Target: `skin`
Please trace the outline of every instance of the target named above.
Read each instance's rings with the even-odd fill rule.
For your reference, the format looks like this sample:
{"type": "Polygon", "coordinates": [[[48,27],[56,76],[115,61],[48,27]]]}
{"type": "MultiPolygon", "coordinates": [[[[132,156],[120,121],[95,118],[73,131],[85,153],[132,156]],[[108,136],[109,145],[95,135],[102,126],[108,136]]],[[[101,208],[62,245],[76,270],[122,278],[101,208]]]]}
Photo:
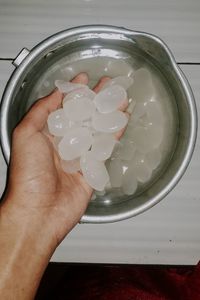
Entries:
{"type": "MultiPolygon", "coordinates": [[[[45,127],[49,113],[60,107],[62,102],[62,94],[56,89],[52,94],[37,101],[15,129],[12,136],[12,142],[11,159],[9,168],[7,189],[3,200],[0,207],[0,289],[1,299],[7,300],[14,299],[14,300],[33,299],[36,292],[42,276],[51,257],[56,248],[73,227],[77,224],[84,213],[92,194],[92,190],[80,173],[71,174],[67,174],[62,170],[60,160],[51,141],[52,137],[45,132],[45,127]]],[[[78,83],[88,84],[88,75],[82,72],[71,81],[78,83]]],[[[94,89],[95,92],[99,92],[103,85],[109,78],[101,78],[101,80],[94,89]]],[[[117,138],[121,137],[122,131],[117,138]]]]}

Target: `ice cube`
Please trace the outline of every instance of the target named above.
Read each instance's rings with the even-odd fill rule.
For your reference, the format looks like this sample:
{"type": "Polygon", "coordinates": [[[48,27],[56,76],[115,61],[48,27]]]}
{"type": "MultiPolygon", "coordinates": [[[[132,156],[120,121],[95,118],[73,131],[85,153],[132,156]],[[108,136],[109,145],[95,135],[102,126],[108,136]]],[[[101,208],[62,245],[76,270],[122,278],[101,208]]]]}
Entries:
{"type": "Polygon", "coordinates": [[[63,106],[64,112],[67,118],[73,121],[82,121],[91,118],[95,110],[95,106],[91,99],[87,98],[80,98],[78,99],[71,99],[65,102],[63,106]]]}
{"type": "Polygon", "coordinates": [[[47,121],[49,131],[52,135],[59,136],[64,136],[64,135],[66,131],[69,127],[69,122],[64,114],[64,113],[63,109],[59,109],[49,114],[47,121]]]}
{"type": "Polygon", "coordinates": [[[70,161],[62,160],[61,161],[61,166],[64,172],[69,173],[75,173],[79,171],[80,169],[80,159],[76,159],[72,160],[68,160],[70,161]]]}
{"type": "Polygon", "coordinates": [[[117,141],[115,145],[112,153],[111,158],[119,158],[119,151],[121,147],[121,142],[117,141]]]}
{"type": "Polygon", "coordinates": [[[133,195],[137,189],[138,184],[136,176],[135,168],[133,166],[129,166],[125,171],[123,176],[122,183],[122,189],[124,193],[124,194],[129,195],[133,195]]]}
{"type": "Polygon", "coordinates": [[[164,114],[162,110],[159,102],[155,100],[151,101],[148,101],[146,106],[146,110],[148,117],[151,122],[155,124],[155,122],[158,126],[163,124],[164,120],[164,114]]]}
{"type": "Polygon", "coordinates": [[[127,118],[127,123],[125,127],[124,127],[115,133],[115,137],[117,141],[118,140],[119,141],[124,134],[126,130],[126,127],[128,123],[129,117],[129,115],[126,111],[125,114],[127,118]]]}
{"type": "Polygon", "coordinates": [[[136,148],[133,142],[128,139],[123,139],[123,141],[121,141],[118,151],[118,157],[123,160],[131,160],[133,158],[136,148]]]}
{"type": "Polygon", "coordinates": [[[120,76],[116,77],[112,79],[105,83],[104,87],[103,85],[103,89],[104,89],[111,86],[116,85],[118,85],[122,87],[126,90],[133,84],[133,78],[126,76],[120,76]]]}
{"type": "Polygon", "coordinates": [[[111,184],[109,180],[105,187],[105,190],[108,191],[111,189],[111,184]]]}
{"type": "Polygon", "coordinates": [[[141,153],[137,152],[134,158],[134,162],[135,164],[134,168],[135,172],[135,175],[138,181],[144,183],[150,180],[152,174],[152,170],[149,166],[144,155],[141,153]]]}
{"type": "Polygon", "coordinates": [[[102,191],[95,191],[96,196],[104,196],[106,193],[106,191],[104,190],[102,191]]]}
{"type": "Polygon", "coordinates": [[[62,138],[63,137],[55,136],[54,136],[52,140],[53,144],[54,147],[57,152],[58,150],[58,145],[60,142],[62,138]]]}
{"type": "Polygon", "coordinates": [[[104,133],[95,136],[92,144],[91,152],[94,157],[98,160],[103,161],[107,160],[111,155],[116,141],[113,135],[111,134],[104,134],[104,133]]]}
{"type": "Polygon", "coordinates": [[[113,85],[101,91],[95,96],[94,101],[95,104],[100,113],[109,113],[115,111],[120,105],[127,97],[127,95],[125,89],[118,85],[113,85]]]}
{"type": "Polygon", "coordinates": [[[92,122],[94,129],[101,132],[105,132],[109,133],[116,132],[125,127],[128,121],[128,119],[124,112],[119,111],[115,111],[113,112],[104,114],[97,112],[95,112],[92,118],[92,122]]]}
{"type": "Polygon", "coordinates": [[[81,127],[83,128],[73,128],[68,131],[63,138],[59,144],[58,147],[60,157],[64,160],[72,160],[78,158],[90,148],[93,140],[91,132],[86,128],[81,127]]]}
{"type": "Polygon", "coordinates": [[[83,155],[81,156],[80,163],[82,172],[85,179],[91,187],[98,191],[103,191],[106,185],[109,180],[109,176],[106,168],[103,162],[95,160],[90,150],[83,155]]]}
{"type": "Polygon", "coordinates": [[[155,123],[150,123],[148,127],[147,128],[147,136],[149,143],[151,143],[153,145],[153,149],[158,148],[161,144],[163,140],[164,136],[164,130],[163,126],[159,125],[158,125],[155,123]]]}
{"type": "Polygon", "coordinates": [[[135,72],[134,77],[134,81],[132,87],[131,85],[131,89],[130,93],[133,97],[134,100],[136,100],[136,102],[144,102],[148,101],[154,97],[155,93],[150,72],[146,69],[145,68],[141,68],[135,72]]]}
{"type": "Polygon", "coordinates": [[[122,163],[120,159],[113,159],[109,161],[107,165],[107,169],[110,177],[110,181],[112,188],[121,187],[122,183],[122,179],[123,173],[122,163]]]}
{"type": "Polygon", "coordinates": [[[131,115],[132,114],[136,104],[136,101],[132,99],[131,98],[128,106],[128,107],[126,111],[131,115]]]}
{"type": "Polygon", "coordinates": [[[73,121],[69,120],[68,125],[69,123],[69,128],[78,128],[84,126],[83,122],[81,121],[73,121]]]}
{"type": "Polygon", "coordinates": [[[147,132],[146,128],[137,126],[138,127],[132,127],[130,126],[127,128],[126,135],[128,130],[128,132],[130,140],[134,142],[136,149],[141,152],[148,152],[152,150],[153,146],[150,140],[150,142],[149,142],[147,134],[147,132]]]}
{"type": "Polygon", "coordinates": [[[90,127],[88,128],[92,127],[92,120],[91,119],[89,120],[83,121],[82,124],[83,127],[90,127]]]}
{"type": "Polygon", "coordinates": [[[161,143],[163,139],[164,134],[163,132],[163,128],[160,126],[155,126],[152,124],[151,124],[147,127],[143,127],[139,126],[135,127],[132,127],[129,133],[131,135],[131,139],[134,143],[136,148],[139,152],[146,153],[147,153],[153,149],[157,148],[161,143]]]}
{"type": "Polygon", "coordinates": [[[115,199],[121,197],[125,196],[124,195],[124,193],[122,189],[123,188],[113,188],[112,191],[112,197],[113,195],[115,199]]]}
{"type": "Polygon", "coordinates": [[[69,82],[67,82],[63,80],[55,80],[55,85],[61,93],[69,93],[73,91],[81,88],[85,88],[86,86],[87,85],[75,83],[69,82]]]}
{"type": "Polygon", "coordinates": [[[130,162],[128,161],[122,161],[122,163],[123,175],[124,175],[126,171],[127,171],[130,166],[130,162]]]}
{"type": "Polygon", "coordinates": [[[71,92],[66,95],[63,100],[63,104],[67,101],[71,99],[78,100],[80,98],[87,98],[93,100],[96,95],[96,93],[92,91],[92,90],[87,87],[83,88],[82,88],[71,92]]]}
{"type": "Polygon", "coordinates": [[[130,141],[132,141],[132,132],[134,127],[132,125],[130,121],[130,119],[124,133],[124,137],[128,139],[129,137],[130,141]]]}
{"type": "Polygon", "coordinates": [[[161,162],[162,157],[161,153],[159,149],[155,149],[151,151],[152,152],[147,153],[146,158],[147,163],[149,167],[153,170],[157,168],[161,162]]]}
{"type": "Polygon", "coordinates": [[[140,102],[136,103],[136,104],[131,115],[130,119],[131,123],[133,121],[135,123],[143,116],[146,114],[146,102],[144,103],[138,103],[140,102]]]}
{"type": "Polygon", "coordinates": [[[94,201],[97,197],[94,191],[91,198],[91,201],[94,201]]]}

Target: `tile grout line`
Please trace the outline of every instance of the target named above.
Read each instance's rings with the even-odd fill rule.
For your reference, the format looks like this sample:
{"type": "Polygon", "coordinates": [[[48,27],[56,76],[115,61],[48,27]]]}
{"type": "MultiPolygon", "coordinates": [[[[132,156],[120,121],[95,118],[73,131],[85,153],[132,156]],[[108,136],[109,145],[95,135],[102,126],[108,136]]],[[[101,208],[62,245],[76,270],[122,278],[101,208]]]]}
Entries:
{"type": "Polygon", "coordinates": [[[15,59],[11,58],[0,58],[0,61],[13,61],[15,59]]]}
{"type": "Polygon", "coordinates": [[[177,62],[178,65],[200,65],[200,62],[177,62]]]}

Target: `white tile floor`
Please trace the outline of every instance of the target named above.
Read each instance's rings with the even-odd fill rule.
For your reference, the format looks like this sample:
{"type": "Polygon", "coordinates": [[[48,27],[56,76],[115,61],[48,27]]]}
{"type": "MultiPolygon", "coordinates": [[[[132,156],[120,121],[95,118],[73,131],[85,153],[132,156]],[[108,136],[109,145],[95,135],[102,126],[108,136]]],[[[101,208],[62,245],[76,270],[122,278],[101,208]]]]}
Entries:
{"type": "MultiPolygon", "coordinates": [[[[168,44],[186,75],[192,87],[196,100],[199,113],[200,111],[199,101],[200,95],[200,4],[199,0],[177,0],[173,1],[151,0],[109,0],[66,0],[49,1],[41,0],[26,1],[22,0],[9,0],[5,1],[0,0],[0,96],[10,75],[14,68],[6,58],[14,58],[24,45],[31,49],[34,45],[49,35],[64,29],[82,24],[112,24],[130,28],[136,30],[146,31],[158,35],[168,44]]],[[[200,164],[199,160],[200,146],[200,136],[198,136],[197,145],[191,164],[183,178],[176,188],[163,201],[147,212],[132,219],[117,223],[104,225],[78,225],[62,243],[53,256],[53,261],[78,262],[138,263],[173,264],[196,264],[200,257],[200,189],[199,184],[200,164]]],[[[0,195],[5,186],[6,166],[0,153],[0,195]]]]}

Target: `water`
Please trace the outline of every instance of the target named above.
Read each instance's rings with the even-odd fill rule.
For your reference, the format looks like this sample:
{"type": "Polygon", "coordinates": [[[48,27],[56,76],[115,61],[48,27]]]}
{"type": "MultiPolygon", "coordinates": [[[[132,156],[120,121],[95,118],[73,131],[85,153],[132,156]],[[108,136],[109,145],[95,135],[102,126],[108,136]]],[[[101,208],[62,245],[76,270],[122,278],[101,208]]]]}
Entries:
{"type": "MultiPolygon", "coordinates": [[[[125,75],[135,79],[136,70],[147,70],[151,77],[153,84],[153,88],[149,82],[149,78],[141,71],[134,83],[127,91],[129,103],[129,109],[132,110],[135,117],[130,120],[126,131],[122,139],[122,146],[127,144],[132,138],[136,140],[140,148],[135,150],[135,145],[130,145],[121,150],[121,154],[120,163],[112,163],[111,174],[116,170],[122,170],[124,176],[124,180],[120,175],[113,180],[116,187],[121,181],[123,184],[122,189],[116,188],[108,188],[106,193],[101,195],[96,195],[95,201],[106,201],[109,199],[111,204],[114,201],[123,201],[124,188],[129,195],[136,191],[135,195],[139,194],[151,185],[154,180],[159,176],[169,161],[172,155],[176,140],[176,130],[177,126],[176,119],[176,108],[174,99],[167,81],[158,69],[152,64],[148,62],[143,58],[136,60],[127,55],[123,60],[109,57],[92,57],[86,55],[84,59],[77,61],[71,61],[70,63],[64,58],[52,65],[36,84],[32,95],[29,99],[28,106],[37,99],[48,94],[55,88],[54,83],[56,79],[69,81],[80,72],[87,72],[89,79],[89,86],[92,88],[102,76],[116,77],[125,75]],[[162,123],[162,129],[158,126],[145,129],[148,122],[148,116],[156,120],[156,124],[162,123]],[[148,93],[151,100],[151,107],[148,108],[148,113],[144,114],[144,99],[148,93]],[[155,154],[151,147],[151,141],[159,146],[158,153],[158,159],[156,162],[155,154]],[[147,153],[145,157],[145,165],[149,166],[144,168],[144,162],[140,153],[142,149],[146,149],[147,153]],[[136,153],[136,159],[131,157],[130,148],[136,153]],[[123,156],[127,152],[131,159],[127,161],[123,156]],[[136,165],[136,170],[138,170],[138,176],[136,176],[133,164],[136,165]],[[142,124],[140,127],[134,125],[136,121],[142,124]],[[137,88],[140,84],[142,88],[138,89],[134,88],[134,84],[137,88]],[[160,105],[155,106],[155,102],[160,105]],[[131,175],[134,179],[131,181],[131,175]],[[142,140],[141,136],[145,136],[142,140]],[[158,118],[162,115],[162,118],[158,118]]],[[[99,169],[103,167],[98,165],[99,169]]],[[[75,55],[73,59],[77,59],[75,55]]]]}

